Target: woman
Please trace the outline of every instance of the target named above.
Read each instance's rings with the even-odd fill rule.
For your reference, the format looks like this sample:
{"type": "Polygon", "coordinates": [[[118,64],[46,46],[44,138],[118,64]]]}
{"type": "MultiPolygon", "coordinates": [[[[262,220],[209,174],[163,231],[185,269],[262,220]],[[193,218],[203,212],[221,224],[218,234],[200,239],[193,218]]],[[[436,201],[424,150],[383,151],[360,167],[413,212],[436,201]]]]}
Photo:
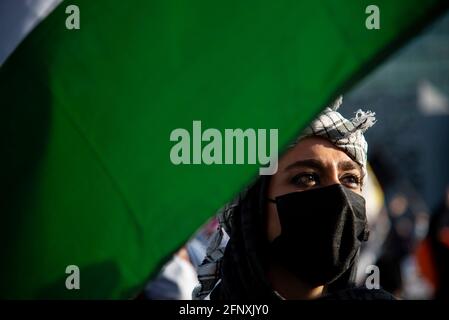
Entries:
{"type": "Polygon", "coordinates": [[[358,253],[361,243],[367,240],[368,234],[364,199],[361,194],[366,172],[367,145],[363,133],[375,123],[374,113],[359,110],[354,119],[348,120],[336,111],[342,103],[341,96],[332,106],[325,109],[304,131],[293,146],[280,159],[277,173],[270,177],[262,176],[234,202],[226,206],[219,214],[220,227],[208,248],[206,259],[197,271],[200,284],[194,291],[193,296],[197,299],[246,299],[259,300],[333,298],[339,299],[354,298],[362,299],[393,298],[383,291],[371,291],[353,288],[358,253]],[[231,237],[224,248],[223,243],[227,233],[231,237]]]}

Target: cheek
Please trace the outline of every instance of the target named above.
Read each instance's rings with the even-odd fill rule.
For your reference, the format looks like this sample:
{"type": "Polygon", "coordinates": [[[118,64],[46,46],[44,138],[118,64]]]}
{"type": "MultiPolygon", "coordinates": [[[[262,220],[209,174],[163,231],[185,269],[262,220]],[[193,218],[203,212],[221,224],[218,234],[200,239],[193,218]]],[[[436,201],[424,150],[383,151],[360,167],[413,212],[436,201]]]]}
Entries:
{"type": "MultiPolygon", "coordinates": [[[[272,241],[281,234],[281,226],[279,218],[277,211],[276,204],[268,202],[266,211],[267,215],[266,217],[267,221],[266,226],[266,233],[268,241],[270,242],[272,241]]],[[[275,199],[279,195],[283,194],[288,193],[286,186],[281,183],[279,175],[275,174],[270,180],[270,184],[268,190],[268,198],[275,199]]]]}
{"type": "Polygon", "coordinates": [[[363,191],[362,187],[355,189],[351,189],[353,192],[362,196],[363,196],[363,191]]]}
{"type": "Polygon", "coordinates": [[[270,243],[272,241],[281,234],[281,227],[275,204],[268,204],[267,213],[267,225],[266,223],[267,228],[266,233],[267,231],[267,237],[270,243]]]}

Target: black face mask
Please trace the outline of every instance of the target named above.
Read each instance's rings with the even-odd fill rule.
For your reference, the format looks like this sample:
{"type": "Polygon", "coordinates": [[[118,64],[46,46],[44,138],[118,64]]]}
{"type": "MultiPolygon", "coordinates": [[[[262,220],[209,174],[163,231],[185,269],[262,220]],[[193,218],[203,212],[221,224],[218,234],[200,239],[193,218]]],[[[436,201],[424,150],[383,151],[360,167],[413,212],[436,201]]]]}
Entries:
{"type": "Polygon", "coordinates": [[[282,230],[280,235],[270,243],[270,253],[271,259],[291,272],[304,282],[313,286],[330,284],[351,267],[362,242],[367,240],[368,234],[364,198],[339,184],[300,192],[294,192],[277,197],[275,200],[268,199],[276,204],[282,230]]]}

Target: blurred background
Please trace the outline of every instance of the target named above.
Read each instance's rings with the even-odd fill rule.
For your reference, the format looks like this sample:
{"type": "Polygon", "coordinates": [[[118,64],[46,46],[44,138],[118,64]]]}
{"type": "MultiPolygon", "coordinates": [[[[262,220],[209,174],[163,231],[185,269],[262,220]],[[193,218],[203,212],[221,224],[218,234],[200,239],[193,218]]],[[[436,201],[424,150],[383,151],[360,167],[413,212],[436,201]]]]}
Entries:
{"type": "MultiPolygon", "coordinates": [[[[380,269],[380,283],[385,289],[405,299],[426,299],[435,297],[438,285],[445,285],[443,275],[439,275],[437,280],[434,276],[439,273],[437,266],[443,267],[444,263],[438,255],[435,242],[425,248],[431,256],[422,257],[423,242],[429,232],[429,223],[433,218],[437,225],[430,236],[440,237],[439,233],[447,227],[440,217],[440,211],[446,211],[443,215],[447,215],[449,175],[449,16],[447,14],[416,38],[356,86],[346,97],[342,112],[350,113],[356,108],[370,108],[376,112],[378,121],[375,129],[367,135],[369,146],[369,161],[384,193],[384,199],[382,208],[371,222],[374,228],[380,229],[362,254],[365,258],[364,264],[376,264],[380,269]],[[433,265],[429,268],[425,266],[427,262],[433,265]]],[[[362,282],[364,266],[360,265],[359,272],[362,282]]],[[[444,260],[448,260],[446,251],[444,260]]]]}

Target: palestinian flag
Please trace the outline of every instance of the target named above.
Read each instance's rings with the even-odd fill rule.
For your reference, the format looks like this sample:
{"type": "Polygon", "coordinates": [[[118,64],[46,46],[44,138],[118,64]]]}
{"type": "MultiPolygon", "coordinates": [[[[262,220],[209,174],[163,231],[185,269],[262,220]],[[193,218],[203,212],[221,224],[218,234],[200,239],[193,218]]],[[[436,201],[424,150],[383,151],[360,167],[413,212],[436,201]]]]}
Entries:
{"type": "Polygon", "coordinates": [[[338,94],[343,93],[441,13],[446,5],[437,0],[377,1],[381,29],[368,29],[366,9],[373,1],[315,1],[97,0],[63,1],[41,20],[0,67],[0,162],[0,240],[1,245],[0,296],[6,298],[133,298],[158,266],[210,216],[254,177],[258,174],[258,165],[174,165],[170,160],[170,133],[177,128],[191,128],[193,121],[200,120],[204,128],[253,128],[278,129],[280,148],[286,146],[315,114],[338,94]],[[80,266],[80,290],[66,290],[66,268],[70,265],[80,266]],[[80,29],[67,29],[66,23],[71,13],[65,11],[70,4],[79,7],[80,29]]]}

